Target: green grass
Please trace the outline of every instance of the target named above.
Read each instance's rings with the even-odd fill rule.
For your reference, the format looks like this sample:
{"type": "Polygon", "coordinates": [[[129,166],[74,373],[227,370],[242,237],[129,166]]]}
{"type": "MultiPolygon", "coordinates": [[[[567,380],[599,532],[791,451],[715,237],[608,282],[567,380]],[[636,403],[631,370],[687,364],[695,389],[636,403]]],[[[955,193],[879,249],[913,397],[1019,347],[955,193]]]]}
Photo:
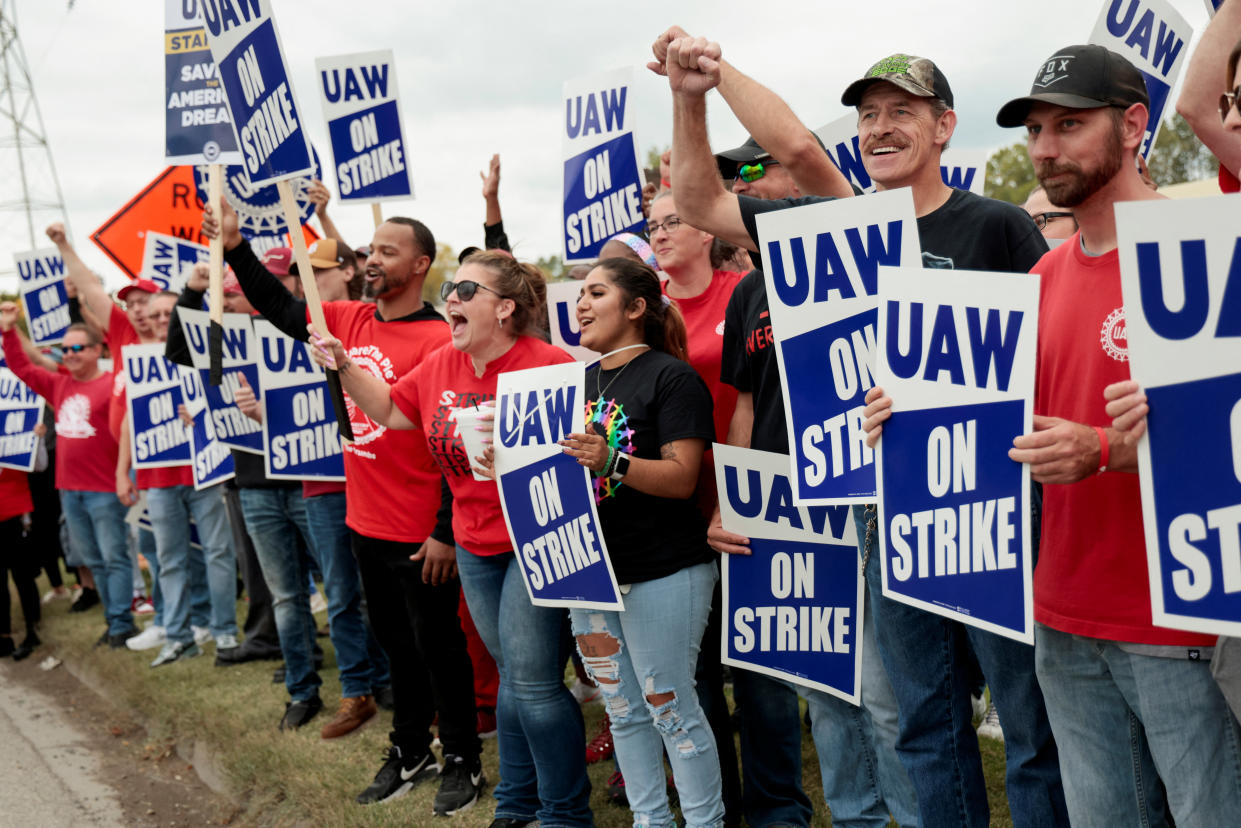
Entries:
{"type": "MultiPolygon", "coordinates": [[[[226,668],[213,667],[214,646],[208,644],[202,657],[152,670],[147,666],[157,651],[135,652],[92,647],[104,626],[98,609],[82,614],[68,614],[65,602],[55,602],[46,608],[41,632],[46,645],[43,653],[54,652],[115,704],[137,712],[147,725],[150,740],[172,739],[184,745],[197,741],[207,745],[231,794],[245,809],[240,819],[247,824],[394,826],[430,824],[434,783],[425,783],[400,801],[363,807],[353,803],[354,796],[369,784],[383,760],[392,714],[382,712],[360,731],[337,740],[321,741],[318,728],[329,718],[340,698],[333,648],[327,639],[320,639],[326,656],[321,693],[326,711],[299,732],[284,734],[276,729],[288,697],[283,686],[270,682],[274,662],[249,663],[226,668]]],[[[981,745],[994,826],[1011,826],[1003,785],[1004,757],[1001,744],[984,739],[981,745]]],[[[599,828],[627,828],[631,823],[629,811],[606,802],[606,781],[614,768],[610,761],[591,766],[592,805],[599,828]]],[[[803,784],[815,807],[814,827],[832,825],[820,792],[818,760],[808,733],[803,729],[803,784]]],[[[474,808],[442,824],[462,828],[484,828],[491,823],[495,802],[487,794],[474,808]]],[[[499,778],[495,740],[484,742],[483,765],[492,787],[499,778]]],[[[595,733],[603,710],[597,704],[585,707],[587,735],[595,733]]],[[[48,587],[40,580],[40,593],[48,587]]]]}

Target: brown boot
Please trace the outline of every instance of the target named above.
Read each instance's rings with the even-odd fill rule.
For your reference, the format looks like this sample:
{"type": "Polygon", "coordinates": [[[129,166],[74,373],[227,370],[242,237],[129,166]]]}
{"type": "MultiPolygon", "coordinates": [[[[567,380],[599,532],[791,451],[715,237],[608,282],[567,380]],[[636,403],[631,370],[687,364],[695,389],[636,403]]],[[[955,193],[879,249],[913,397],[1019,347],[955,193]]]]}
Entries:
{"type": "Polygon", "coordinates": [[[321,729],[321,738],[326,739],[336,738],[347,734],[359,728],[376,714],[377,707],[371,694],[358,697],[343,697],[336,715],[321,729]]]}

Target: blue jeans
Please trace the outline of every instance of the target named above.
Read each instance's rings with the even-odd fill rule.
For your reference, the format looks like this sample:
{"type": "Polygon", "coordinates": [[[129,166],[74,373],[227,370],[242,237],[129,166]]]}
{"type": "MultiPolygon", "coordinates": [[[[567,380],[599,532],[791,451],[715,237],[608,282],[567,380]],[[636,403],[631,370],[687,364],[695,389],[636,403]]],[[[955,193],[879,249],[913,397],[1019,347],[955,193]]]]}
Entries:
{"type": "Polygon", "coordinates": [[[743,784],[743,808],[747,824],[756,828],[766,828],[771,825],[808,826],[814,810],[801,785],[801,720],[797,693],[791,684],[759,673],[741,669],[733,669],[734,697],[740,721],[740,750],[743,784]]]}
{"type": "Polygon", "coordinates": [[[878,539],[873,530],[867,544],[868,516],[864,507],[856,506],[853,513],[867,562],[865,573],[870,594],[876,641],[899,705],[901,730],[896,749],[914,784],[922,826],[989,826],[989,810],[977,736],[972,725],[971,689],[966,648],[972,646],[988,682],[1004,729],[1006,756],[1006,786],[1012,820],[1017,827],[1069,825],[1057,752],[1034,667],[1034,647],[883,597],[878,539]]]}
{"type": "Polygon", "coordinates": [[[346,498],[343,492],[318,495],[304,500],[306,519],[311,541],[310,550],[322,574],[327,603],[330,635],[335,651],[343,697],[358,697],[371,694],[373,689],[386,684],[387,661],[385,656],[382,673],[371,662],[370,649],[379,650],[371,635],[362,613],[362,588],[357,562],[353,554],[349,530],[345,523],[346,498]]]}
{"type": "MultiPolygon", "coordinates": [[[[138,528],[136,532],[137,536],[136,549],[147,560],[151,581],[150,597],[154,611],[151,622],[153,626],[163,627],[163,597],[159,582],[159,566],[154,534],[146,529],[138,528]]],[[[140,570],[135,559],[135,571],[140,570]]]]}
{"type": "Polygon", "coordinates": [[[132,568],[127,539],[127,526],[124,521],[126,510],[114,492],[98,492],[74,490],[60,490],[61,503],[73,548],[84,564],[92,571],[107,621],[109,634],[116,635],[126,632],[134,627],[131,610],[132,568]]]}
{"type": "Polygon", "coordinates": [[[213,636],[237,635],[236,612],[236,562],[220,486],[213,486],[196,492],[193,486],[180,485],[147,490],[147,500],[156,541],[161,591],[164,599],[163,617],[167,640],[179,643],[192,643],[191,618],[195,592],[194,576],[197,568],[192,562],[197,557],[205,564],[206,586],[210,604],[210,628],[213,636]],[[202,552],[191,549],[189,527],[191,518],[196,526],[202,552]]]}
{"type": "Polygon", "coordinates": [[[239,496],[246,525],[265,581],[270,591],[280,645],[285,663],[285,685],[293,702],[317,697],[321,680],[314,668],[313,651],[316,629],[307,594],[308,565],[303,548],[308,547],[309,532],[301,486],[273,488],[240,488],[239,496]]]}
{"type": "Polygon", "coordinates": [[[862,706],[856,706],[824,692],[804,690],[812,725],[812,734],[819,760],[824,798],[830,808],[833,826],[870,826],[886,828],[890,815],[901,828],[917,825],[916,795],[909,776],[897,755],[898,721],[897,702],[875,642],[869,596],[864,596],[862,676],[862,706]],[[854,757],[849,761],[841,761],[841,757],[854,757]]]}
{"type": "Polygon", "coordinates": [[[1131,654],[1110,641],[1071,635],[1038,624],[1036,631],[1037,670],[1063,763],[1066,798],[1075,828],[1118,825],[1147,825],[1145,780],[1139,769],[1142,731],[1156,769],[1166,784],[1168,805],[1179,828],[1235,825],[1241,816],[1241,732],[1210,672],[1209,662],[1131,654]]]}
{"type": "Polygon", "coordinates": [[[663,765],[666,750],[687,828],[719,828],[724,819],[719,761],[714,738],[694,691],[694,672],[718,574],[714,561],[688,567],[656,580],[635,583],[623,598],[624,612],[572,608],[570,615],[579,653],[589,675],[601,689],[611,724],[613,739],[635,825],[663,828],[676,825],[668,803],[663,765]]]}
{"type": "Polygon", "coordinates": [[[497,803],[495,818],[530,820],[537,817],[544,828],[594,825],[589,803],[590,785],[586,774],[583,721],[579,706],[564,683],[563,670],[569,654],[564,639],[566,610],[532,605],[513,553],[482,557],[457,546],[457,566],[471,616],[479,634],[497,665],[500,681],[496,708],[501,780],[494,792],[497,803]]]}

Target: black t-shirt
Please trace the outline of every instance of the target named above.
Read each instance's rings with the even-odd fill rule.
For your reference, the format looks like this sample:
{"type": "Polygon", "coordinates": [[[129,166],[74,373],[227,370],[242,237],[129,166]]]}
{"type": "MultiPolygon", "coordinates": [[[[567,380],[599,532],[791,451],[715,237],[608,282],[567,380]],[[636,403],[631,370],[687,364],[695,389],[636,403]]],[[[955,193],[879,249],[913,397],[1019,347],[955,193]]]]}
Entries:
{"type": "MultiPolygon", "coordinates": [[[[924,268],[1028,272],[1049,248],[1030,216],[1020,207],[962,190],[954,190],[945,204],[930,214],[917,219],[924,268]]],[[[753,396],[754,420],[750,448],[781,453],[788,453],[786,419],[763,274],[756,269],[737,286],[726,311],[721,380],[753,396]]],[[[832,200],[826,197],[812,196],[768,201],[740,195],[738,199],[743,222],[757,250],[758,236],[755,217],[761,213],[832,200]]]]}
{"type": "MultiPolygon", "coordinates": [[[[593,422],[608,439],[610,445],[637,458],[660,460],[662,445],[678,440],[697,437],[709,443],[714,439],[712,399],[706,385],[689,364],[660,351],[645,351],[622,367],[601,372],[597,365],[588,368],[584,380],[588,400],[587,423],[593,422]]],[[[693,498],[679,499],[659,497],[640,492],[620,481],[594,478],[597,507],[603,533],[618,582],[624,584],[654,580],[715,557],[706,540],[706,523],[693,498]]]]}

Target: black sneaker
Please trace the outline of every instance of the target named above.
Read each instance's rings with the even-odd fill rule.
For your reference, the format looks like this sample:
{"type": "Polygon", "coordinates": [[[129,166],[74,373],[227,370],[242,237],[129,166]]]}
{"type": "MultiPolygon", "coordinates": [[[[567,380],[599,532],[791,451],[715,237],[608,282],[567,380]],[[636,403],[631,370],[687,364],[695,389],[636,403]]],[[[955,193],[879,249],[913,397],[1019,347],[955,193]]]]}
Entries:
{"type": "Polygon", "coordinates": [[[83,587],[80,591],[77,598],[73,602],[68,611],[72,613],[77,613],[84,612],[99,604],[100,600],[98,593],[95,589],[83,587]]]}
{"type": "Polygon", "coordinates": [[[482,789],[486,783],[480,761],[476,758],[468,762],[463,757],[446,754],[443,768],[440,772],[440,787],[434,799],[433,808],[434,814],[440,816],[451,816],[469,808],[476,802],[482,789]]]}
{"type": "Polygon", "coordinates": [[[420,782],[439,773],[441,766],[434,761],[434,756],[429,751],[417,759],[405,760],[399,747],[392,745],[385,750],[385,762],[369,787],[356,797],[358,804],[369,804],[383,802],[403,796],[420,782]]]}
{"type": "Polygon", "coordinates": [[[306,700],[287,703],[285,712],[279,725],[279,730],[284,731],[297,730],[308,722],[321,711],[323,706],[320,698],[317,695],[306,700]]]}
{"type": "Polygon", "coordinates": [[[490,823],[489,828],[527,828],[527,826],[537,826],[537,819],[532,819],[528,820],[503,817],[494,819],[492,823],[490,823]]]}
{"type": "Polygon", "coordinates": [[[132,627],[121,633],[109,635],[108,640],[109,647],[112,649],[123,649],[129,639],[140,634],[141,631],[134,627],[132,627]]]}
{"type": "Polygon", "coordinates": [[[13,661],[21,661],[29,657],[38,646],[42,643],[35,631],[30,630],[20,646],[13,651],[12,655],[13,661]]]}

